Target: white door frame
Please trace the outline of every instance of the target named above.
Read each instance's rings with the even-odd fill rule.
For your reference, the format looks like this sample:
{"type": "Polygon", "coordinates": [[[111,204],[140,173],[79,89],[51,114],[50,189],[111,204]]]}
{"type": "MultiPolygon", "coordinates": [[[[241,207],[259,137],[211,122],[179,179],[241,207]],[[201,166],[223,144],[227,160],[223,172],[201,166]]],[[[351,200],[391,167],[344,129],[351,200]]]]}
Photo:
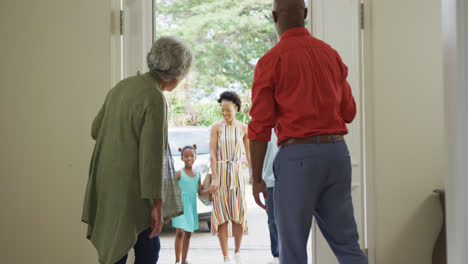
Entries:
{"type": "MultiPolygon", "coordinates": [[[[362,162],[363,170],[366,175],[364,184],[365,184],[366,195],[364,198],[366,202],[365,207],[365,215],[364,219],[365,223],[365,237],[366,245],[360,245],[366,248],[368,259],[370,264],[375,264],[376,259],[375,244],[376,229],[375,228],[375,185],[374,181],[375,161],[374,157],[375,151],[374,114],[374,105],[373,80],[371,74],[365,74],[372,72],[372,40],[371,35],[372,31],[371,16],[371,0],[360,0],[364,6],[363,12],[364,26],[362,33],[362,50],[361,54],[362,58],[361,64],[362,76],[361,83],[363,88],[361,92],[361,110],[363,114],[363,126],[362,128],[364,136],[362,140],[365,146],[362,162]]],[[[315,0],[308,0],[309,25],[309,29],[313,34],[313,21],[312,17],[314,13],[312,2],[315,0]]]]}
{"type": "MultiPolygon", "coordinates": [[[[146,55],[152,45],[154,36],[153,19],[154,10],[153,1],[123,0],[123,38],[125,50],[122,58],[121,51],[120,18],[121,0],[111,0],[112,35],[111,44],[112,86],[122,79],[135,74],[137,71],[144,72],[147,70],[146,59],[146,55]]],[[[363,165],[366,175],[365,181],[366,195],[366,217],[364,220],[366,223],[366,230],[365,234],[367,243],[367,253],[370,264],[375,264],[375,216],[374,201],[375,197],[374,172],[374,152],[375,141],[373,107],[374,99],[372,83],[373,82],[371,74],[363,74],[362,82],[365,92],[363,92],[361,101],[365,107],[363,110],[363,121],[364,125],[363,129],[365,136],[363,139],[365,143],[365,159],[362,159],[363,165]]],[[[371,35],[372,31],[371,16],[371,0],[362,0],[365,7],[364,12],[364,16],[365,26],[363,32],[362,43],[363,47],[361,68],[364,73],[368,73],[372,72],[372,42],[371,35]]],[[[313,24],[312,13],[312,0],[307,0],[309,8],[309,29],[312,33],[313,24]]],[[[464,28],[468,29],[468,25],[464,28]]],[[[457,0],[461,2],[464,0],[457,0]]]]}
{"type": "Polygon", "coordinates": [[[145,73],[148,69],[147,67],[146,56],[150,49],[154,40],[154,36],[153,19],[154,11],[153,1],[125,0],[111,0],[111,70],[111,86],[113,87],[119,81],[130,76],[134,75],[138,72],[145,73]]]}
{"type": "Polygon", "coordinates": [[[123,78],[135,75],[138,71],[142,73],[148,71],[146,57],[152,45],[154,32],[153,31],[153,1],[129,0],[123,0],[123,62],[123,78]]]}
{"type": "Polygon", "coordinates": [[[375,211],[375,181],[374,177],[375,173],[375,147],[374,116],[374,91],[372,74],[371,73],[373,68],[372,61],[373,52],[372,43],[372,34],[373,26],[371,22],[372,0],[363,0],[361,1],[364,6],[363,19],[364,25],[362,37],[363,50],[362,53],[363,88],[364,124],[365,157],[364,162],[364,167],[366,176],[365,180],[366,196],[366,219],[366,242],[368,260],[369,264],[376,264],[376,252],[375,248],[376,240],[375,211]]]}
{"type": "Polygon", "coordinates": [[[468,46],[468,3],[463,0],[442,0],[443,62],[445,97],[445,118],[447,145],[447,165],[446,190],[447,234],[448,263],[455,264],[468,263],[468,229],[466,225],[468,218],[468,211],[466,207],[468,203],[468,195],[465,194],[468,187],[468,136],[468,46]]]}
{"type": "Polygon", "coordinates": [[[111,30],[110,28],[111,34],[111,42],[110,44],[111,48],[110,50],[111,54],[110,59],[111,57],[111,87],[114,87],[122,78],[122,73],[121,66],[122,68],[122,63],[121,48],[122,50],[121,39],[120,19],[121,11],[121,0],[111,0],[110,7],[111,5],[111,30]]]}

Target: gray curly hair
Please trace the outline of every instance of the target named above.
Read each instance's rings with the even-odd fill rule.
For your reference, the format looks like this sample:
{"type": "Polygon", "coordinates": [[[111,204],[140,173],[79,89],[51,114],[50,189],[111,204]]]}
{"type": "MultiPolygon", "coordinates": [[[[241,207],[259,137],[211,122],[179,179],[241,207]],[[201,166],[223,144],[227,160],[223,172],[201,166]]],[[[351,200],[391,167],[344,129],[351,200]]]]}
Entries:
{"type": "Polygon", "coordinates": [[[168,81],[175,78],[179,79],[185,77],[189,71],[193,61],[192,51],[185,41],[177,37],[171,36],[162,36],[156,41],[154,43],[150,51],[147,56],[147,62],[149,71],[159,79],[164,81],[168,81]]]}

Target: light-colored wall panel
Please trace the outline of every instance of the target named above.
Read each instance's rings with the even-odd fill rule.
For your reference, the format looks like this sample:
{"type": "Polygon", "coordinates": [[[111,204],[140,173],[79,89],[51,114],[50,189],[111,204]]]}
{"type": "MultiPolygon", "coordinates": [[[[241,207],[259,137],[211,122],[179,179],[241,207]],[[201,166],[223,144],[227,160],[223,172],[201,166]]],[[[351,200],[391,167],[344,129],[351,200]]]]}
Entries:
{"type": "Polygon", "coordinates": [[[32,0],[10,0],[0,2],[0,31],[1,35],[0,50],[0,180],[1,192],[0,243],[1,263],[15,264],[34,263],[97,263],[97,258],[93,247],[85,238],[86,226],[80,222],[82,204],[92,146],[90,138],[90,124],[110,87],[111,74],[110,61],[110,1],[32,0]]]}
{"type": "Polygon", "coordinates": [[[372,0],[371,22],[372,70],[367,74],[372,74],[373,103],[374,155],[374,175],[368,175],[374,177],[375,197],[374,203],[376,263],[381,264],[403,263],[420,264],[431,263],[432,249],[442,223],[442,211],[437,197],[430,192],[434,189],[443,187],[443,183],[445,168],[442,69],[441,14],[440,0],[402,0],[382,1],[372,0]]]}
{"type": "Polygon", "coordinates": [[[468,214],[467,206],[468,202],[468,196],[466,192],[468,188],[468,179],[467,175],[468,169],[468,140],[466,136],[468,132],[468,29],[468,3],[463,0],[445,0],[442,5],[443,27],[444,67],[445,108],[447,144],[447,161],[448,165],[446,185],[447,191],[447,248],[448,264],[463,264],[468,263],[468,230],[467,226],[468,214]]]}

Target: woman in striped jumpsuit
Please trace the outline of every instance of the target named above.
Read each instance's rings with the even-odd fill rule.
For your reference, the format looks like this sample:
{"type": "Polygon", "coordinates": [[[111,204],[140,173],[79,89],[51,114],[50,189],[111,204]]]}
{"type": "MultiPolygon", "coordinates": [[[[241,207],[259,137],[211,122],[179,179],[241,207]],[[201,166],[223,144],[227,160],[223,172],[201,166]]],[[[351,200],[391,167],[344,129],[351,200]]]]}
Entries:
{"type": "Polygon", "coordinates": [[[211,230],[213,235],[218,235],[225,263],[229,263],[228,248],[228,237],[233,234],[235,238],[235,252],[234,257],[235,263],[241,263],[240,252],[240,247],[243,235],[248,233],[246,214],[246,209],[244,178],[241,173],[241,159],[243,151],[246,151],[247,160],[250,168],[250,158],[247,134],[247,125],[236,120],[235,116],[236,112],[240,111],[241,105],[240,97],[233,92],[225,92],[220,95],[218,102],[220,103],[224,120],[214,124],[211,129],[210,145],[211,167],[213,176],[210,191],[214,195],[213,200],[213,207],[211,219],[212,226],[211,230]]]}

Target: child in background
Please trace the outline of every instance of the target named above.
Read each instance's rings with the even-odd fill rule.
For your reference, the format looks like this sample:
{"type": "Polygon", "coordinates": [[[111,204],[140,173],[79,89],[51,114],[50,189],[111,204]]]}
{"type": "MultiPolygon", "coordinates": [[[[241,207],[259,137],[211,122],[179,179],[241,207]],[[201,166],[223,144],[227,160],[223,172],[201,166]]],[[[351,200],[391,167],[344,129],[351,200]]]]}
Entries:
{"type": "Polygon", "coordinates": [[[191,233],[198,229],[198,220],[197,205],[196,201],[198,192],[199,195],[207,194],[208,190],[202,189],[200,174],[192,169],[196,158],[196,145],[192,146],[186,146],[180,149],[181,155],[181,159],[185,162],[185,167],[181,170],[177,172],[178,182],[182,192],[182,200],[184,207],[184,214],[178,217],[172,219],[173,225],[176,229],[175,248],[176,260],[176,264],[188,264],[187,257],[191,235],[191,233]]]}
{"type": "Polygon", "coordinates": [[[265,156],[262,174],[262,178],[266,184],[267,188],[268,197],[266,201],[268,219],[269,233],[270,231],[271,252],[274,259],[268,264],[279,264],[279,241],[278,232],[275,220],[274,213],[274,191],[275,179],[273,170],[273,166],[274,160],[278,151],[277,141],[277,137],[275,133],[274,129],[272,129],[271,139],[268,144],[267,151],[265,156]]]}

